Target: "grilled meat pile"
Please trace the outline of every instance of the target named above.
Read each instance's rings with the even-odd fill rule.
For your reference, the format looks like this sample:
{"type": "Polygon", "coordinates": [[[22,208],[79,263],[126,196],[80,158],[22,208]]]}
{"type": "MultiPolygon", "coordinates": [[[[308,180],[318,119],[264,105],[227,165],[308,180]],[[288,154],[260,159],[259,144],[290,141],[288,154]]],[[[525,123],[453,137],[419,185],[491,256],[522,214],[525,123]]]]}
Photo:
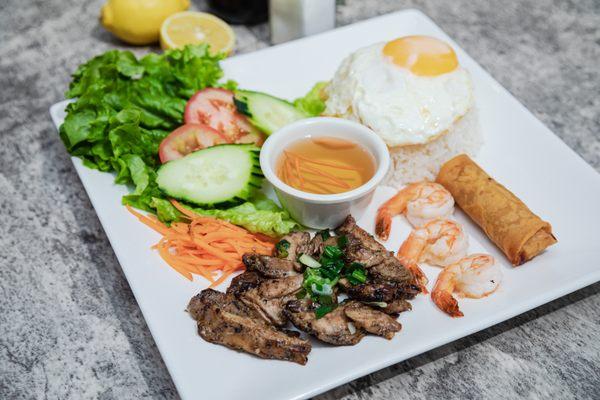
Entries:
{"type": "Polygon", "coordinates": [[[307,339],[301,338],[299,332],[286,329],[289,324],[323,341],[335,345],[355,345],[368,333],[391,339],[402,327],[396,319],[398,314],[411,309],[409,301],[419,293],[419,288],[409,270],[369,234],[358,226],[352,217],[348,216],[343,224],[335,230],[337,236],[318,233],[311,239],[309,232],[295,232],[285,237],[278,243],[276,256],[270,256],[248,253],[242,257],[247,271],[234,278],[226,293],[217,292],[211,289],[204,290],[189,302],[188,311],[197,322],[199,334],[207,341],[250,353],[264,358],[285,360],[305,364],[312,345],[307,339]],[[305,282],[305,264],[299,261],[304,254],[312,260],[324,260],[326,249],[339,244],[342,237],[344,242],[341,263],[345,266],[358,266],[364,272],[360,281],[348,276],[341,275],[337,278],[329,296],[328,312],[319,314],[322,297],[307,292],[305,282]],[[338,294],[347,298],[338,303],[338,294]]]}

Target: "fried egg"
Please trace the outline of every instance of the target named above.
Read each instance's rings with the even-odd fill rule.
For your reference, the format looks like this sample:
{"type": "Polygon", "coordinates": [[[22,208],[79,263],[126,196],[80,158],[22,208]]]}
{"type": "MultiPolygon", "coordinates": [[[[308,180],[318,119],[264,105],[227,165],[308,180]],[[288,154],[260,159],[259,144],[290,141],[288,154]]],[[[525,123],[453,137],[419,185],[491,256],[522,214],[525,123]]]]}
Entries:
{"type": "Polygon", "coordinates": [[[360,49],[346,58],[340,66],[328,87],[328,97],[325,113],[355,120],[373,129],[390,147],[426,143],[445,133],[463,116],[472,108],[474,103],[471,78],[467,71],[460,66],[455,52],[448,44],[435,38],[424,36],[407,36],[385,43],[379,43],[360,49]]]}

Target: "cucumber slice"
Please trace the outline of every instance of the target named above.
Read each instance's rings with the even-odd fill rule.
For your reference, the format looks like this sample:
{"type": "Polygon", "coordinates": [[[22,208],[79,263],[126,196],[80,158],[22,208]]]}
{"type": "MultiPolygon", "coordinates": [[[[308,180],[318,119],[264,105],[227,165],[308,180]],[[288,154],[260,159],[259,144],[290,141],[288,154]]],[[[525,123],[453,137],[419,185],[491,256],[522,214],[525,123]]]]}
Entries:
{"type": "Polygon", "coordinates": [[[237,202],[241,200],[247,200],[255,189],[261,187],[262,173],[258,162],[259,148],[251,144],[227,144],[210,147],[191,153],[182,158],[167,162],[158,169],[156,182],[161,190],[171,197],[201,206],[211,205],[228,202],[237,202]]]}
{"type": "Polygon", "coordinates": [[[270,134],[284,126],[294,121],[310,117],[311,116],[297,109],[290,103],[282,99],[277,98],[264,93],[239,90],[235,92],[234,102],[239,112],[247,116],[251,123],[267,134],[270,134]]]}
{"type": "Polygon", "coordinates": [[[303,253],[298,259],[299,262],[310,268],[318,268],[322,265],[316,260],[308,255],[303,253]]]}

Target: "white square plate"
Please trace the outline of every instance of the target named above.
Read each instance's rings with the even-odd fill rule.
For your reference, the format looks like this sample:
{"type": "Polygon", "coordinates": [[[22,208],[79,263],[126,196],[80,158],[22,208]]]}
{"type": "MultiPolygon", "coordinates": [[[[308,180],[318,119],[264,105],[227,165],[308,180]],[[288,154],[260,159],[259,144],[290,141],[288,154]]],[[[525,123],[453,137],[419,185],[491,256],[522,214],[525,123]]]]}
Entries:
{"type": "MultiPolygon", "coordinates": [[[[354,347],[334,347],[315,342],[306,367],[283,361],[268,361],[206,342],[198,336],[195,323],[184,310],[190,298],[207,286],[201,278],[191,283],[169,268],[150,247],[160,237],[132,216],[119,204],[127,189],[113,183],[113,175],[85,168],[75,157],[73,162],[117,256],[182,399],[298,399],[310,397],[341,384],[485,328],[600,280],[598,233],[600,222],[600,176],[553,134],[422,13],[410,10],[384,16],[297,41],[228,59],[222,63],[227,77],[239,81],[240,87],[263,91],[286,98],[302,95],[317,81],[330,79],[343,58],[360,47],[400,36],[419,34],[435,36],[449,42],[455,49],[462,65],[472,73],[485,143],[477,160],[489,173],[513,191],[535,212],[552,223],[559,242],[543,254],[521,267],[513,268],[484,235],[462,214],[457,217],[466,224],[471,242],[471,251],[486,250],[502,263],[505,279],[497,293],[483,300],[460,300],[465,317],[458,319],[449,318],[435,308],[428,297],[420,296],[413,302],[413,311],[400,315],[403,329],[391,342],[371,335],[354,347]]],[[[382,187],[359,224],[372,231],[375,210],[394,190],[382,187]]],[[[387,243],[390,250],[396,250],[409,229],[400,217],[395,219],[393,235],[387,243]]],[[[57,127],[63,122],[65,101],[51,107],[53,122],[57,127]]],[[[430,280],[439,272],[434,268],[425,268],[430,280]]]]}

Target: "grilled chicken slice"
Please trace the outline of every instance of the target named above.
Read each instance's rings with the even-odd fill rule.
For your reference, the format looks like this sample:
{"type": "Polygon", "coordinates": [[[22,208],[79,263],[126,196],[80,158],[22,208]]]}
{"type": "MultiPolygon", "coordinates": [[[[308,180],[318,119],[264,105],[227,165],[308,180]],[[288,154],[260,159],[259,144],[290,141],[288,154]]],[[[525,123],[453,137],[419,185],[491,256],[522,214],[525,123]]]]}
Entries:
{"type": "Polygon", "coordinates": [[[344,254],[347,262],[358,262],[363,264],[368,270],[369,275],[379,280],[390,281],[406,284],[413,283],[414,279],[412,274],[392,253],[387,251],[376,239],[361,228],[357,226],[353,217],[348,216],[342,225],[336,229],[336,232],[347,235],[348,241],[344,254]]]}
{"type": "Polygon", "coordinates": [[[225,292],[231,293],[237,296],[242,293],[246,291],[259,285],[263,279],[257,272],[253,271],[247,271],[233,278],[231,283],[225,292]]]}
{"type": "Polygon", "coordinates": [[[266,278],[281,278],[296,275],[298,275],[294,262],[286,259],[252,253],[247,253],[243,255],[242,260],[248,271],[256,271],[266,278]]]}
{"type": "Polygon", "coordinates": [[[323,246],[324,241],[323,237],[320,232],[317,232],[314,236],[309,243],[307,250],[307,253],[314,258],[318,259],[318,258],[322,252],[324,245],[323,246]]]}
{"type": "Polygon", "coordinates": [[[188,306],[188,311],[198,323],[198,331],[202,338],[210,342],[224,345],[231,348],[248,352],[262,358],[283,360],[295,362],[304,365],[307,361],[307,357],[311,349],[311,345],[309,341],[285,333],[264,322],[254,311],[235,298],[232,293],[226,294],[211,289],[207,289],[192,298],[188,306]]]}
{"type": "Polygon", "coordinates": [[[309,244],[308,249],[309,255],[318,260],[320,257],[326,245],[327,246],[338,246],[338,237],[334,236],[331,236],[324,240],[321,234],[321,232],[317,232],[309,244]]]}
{"type": "Polygon", "coordinates": [[[372,251],[379,251],[387,253],[386,248],[380,243],[371,235],[357,225],[355,220],[350,214],[342,224],[335,230],[338,235],[346,235],[350,239],[352,237],[358,240],[359,243],[365,248],[372,251]]]}
{"type": "Polygon", "coordinates": [[[304,268],[302,264],[297,261],[298,258],[301,254],[309,252],[309,246],[311,239],[310,234],[305,231],[303,232],[293,232],[283,237],[280,242],[285,240],[289,243],[289,247],[287,249],[287,256],[282,258],[293,262],[295,267],[297,271],[302,272],[304,268]]]}
{"type": "Polygon", "coordinates": [[[355,285],[351,285],[349,281],[345,278],[339,280],[339,284],[344,291],[352,299],[367,302],[385,302],[389,303],[398,299],[413,299],[419,292],[419,288],[413,285],[401,285],[397,283],[389,281],[376,281],[355,285]]]}
{"type": "Polygon", "coordinates": [[[382,281],[390,281],[405,285],[416,284],[415,278],[413,275],[396,257],[391,256],[386,258],[383,262],[371,267],[367,271],[370,278],[382,281]]]}
{"type": "Polygon", "coordinates": [[[367,268],[383,263],[390,257],[392,257],[387,251],[373,250],[363,246],[361,241],[354,236],[350,235],[348,237],[348,242],[344,252],[344,257],[347,263],[357,262],[363,264],[367,268]]]}
{"type": "Polygon", "coordinates": [[[342,225],[335,230],[339,235],[346,235],[348,242],[344,252],[344,255],[347,262],[358,262],[365,265],[368,268],[383,262],[388,258],[393,256],[390,252],[371,235],[361,228],[357,226],[353,217],[348,216],[342,225]]]}
{"type": "Polygon", "coordinates": [[[295,299],[295,295],[302,287],[303,278],[302,274],[288,277],[275,279],[265,279],[257,285],[243,292],[238,291],[237,296],[243,303],[252,308],[264,318],[266,322],[271,323],[277,326],[283,326],[287,324],[287,319],[284,313],[285,304],[289,301],[295,299]]]}
{"type": "Polygon", "coordinates": [[[387,302],[387,306],[379,309],[387,314],[397,315],[403,312],[412,310],[412,305],[406,300],[402,299],[398,299],[391,302],[387,302]]]}
{"type": "Polygon", "coordinates": [[[355,345],[364,337],[365,333],[362,329],[356,329],[353,333],[349,327],[350,321],[344,312],[345,305],[341,305],[331,312],[318,320],[315,315],[315,305],[309,300],[305,299],[303,300],[293,300],[287,303],[284,311],[286,315],[295,326],[299,329],[315,336],[322,341],[328,343],[335,345],[355,345]]]}
{"type": "Polygon", "coordinates": [[[395,333],[400,331],[402,327],[400,323],[393,318],[386,314],[373,308],[358,302],[349,302],[343,309],[346,316],[351,319],[357,328],[361,328],[370,333],[390,339],[392,339],[395,333]]]}

